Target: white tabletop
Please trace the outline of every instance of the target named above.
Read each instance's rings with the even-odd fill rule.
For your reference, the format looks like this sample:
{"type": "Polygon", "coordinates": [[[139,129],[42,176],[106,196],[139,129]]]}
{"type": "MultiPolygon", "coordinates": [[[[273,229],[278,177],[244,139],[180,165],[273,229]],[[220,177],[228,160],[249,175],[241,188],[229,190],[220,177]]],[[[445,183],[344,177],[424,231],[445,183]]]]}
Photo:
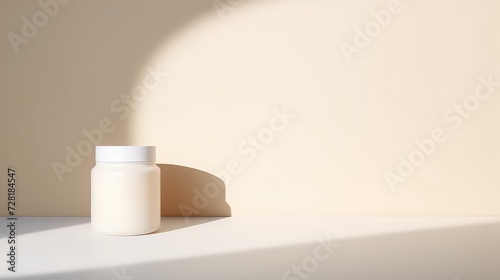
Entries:
{"type": "Polygon", "coordinates": [[[7,255],[8,244],[7,218],[2,218],[0,247],[2,258],[0,266],[0,279],[101,279],[105,280],[178,279],[334,279],[359,280],[364,279],[405,280],[409,279],[422,280],[500,280],[500,217],[347,218],[332,217],[258,218],[233,217],[225,218],[163,218],[160,230],[152,234],[140,236],[118,237],[100,235],[91,231],[89,217],[19,217],[16,223],[16,272],[8,271],[7,255]]]}

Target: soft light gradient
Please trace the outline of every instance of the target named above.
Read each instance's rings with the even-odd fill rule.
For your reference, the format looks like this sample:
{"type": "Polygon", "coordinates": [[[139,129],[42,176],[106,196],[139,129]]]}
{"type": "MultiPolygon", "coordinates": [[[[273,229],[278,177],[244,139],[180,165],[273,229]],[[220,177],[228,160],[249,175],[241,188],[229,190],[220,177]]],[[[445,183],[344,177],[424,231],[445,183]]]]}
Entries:
{"type": "MultiPolygon", "coordinates": [[[[353,45],[356,28],[364,29],[366,24],[374,20],[371,14],[387,8],[390,1],[244,1],[220,17],[211,1],[74,1],[60,6],[60,11],[16,54],[6,37],[0,41],[0,122],[2,129],[1,170],[13,165],[19,172],[18,215],[90,215],[89,174],[94,162],[92,152],[60,182],[50,165],[55,161],[64,162],[67,145],[74,147],[85,138],[81,131],[96,129],[104,118],[111,119],[114,129],[102,137],[101,145],[157,145],[158,163],[179,165],[211,173],[224,180],[226,200],[233,216],[264,215],[276,216],[287,215],[500,215],[499,142],[500,86],[454,129],[457,119],[444,119],[442,115],[474,93],[482,77],[500,81],[499,1],[400,1],[401,12],[392,15],[389,23],[348,61],[339,46],[343,42],[353,45]],[[418,148],[414,141],[431,137],[434,129],[441,129],[446,137],[405,182],[391,189],[383,175],[386,171],[397,172],[401,156],[406,157],[418,148]],[[132,108],[128,116],[112,111],[111,104],[143,82],[144,77],[156,68],[169,73],[132,108]],[[268,138],[258,151],[247,139],[260,134],[268,138]],[[284,110],[294,116],[286,122],[273,121],[284,110]],[[278,132],[271,123],[280,125],[278,132]],[[243,154],[239,147],[248,148],[243,154]]],[[[1,1],[0,6],[0,34],[20,33],[23,15],[29,18],[40,9],[36,1],[1,1]]],[[[0,178],[5,183],[6,172],[1,171],[0,178]]],[[[0,192],[6,193],[6,185],[1,183],[0,192]]],[[[1,207],[0,214],[5,215],[6,207],[1,207]]]]}

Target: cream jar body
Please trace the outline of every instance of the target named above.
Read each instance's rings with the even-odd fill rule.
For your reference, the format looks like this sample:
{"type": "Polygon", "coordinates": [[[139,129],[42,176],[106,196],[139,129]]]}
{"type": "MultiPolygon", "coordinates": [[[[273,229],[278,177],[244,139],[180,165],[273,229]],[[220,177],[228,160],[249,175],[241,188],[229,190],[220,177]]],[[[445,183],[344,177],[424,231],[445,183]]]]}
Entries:
{"type": "Polygon", "coordinates": [[[96,164],[91,173],[91,224],[94,231],[105,235],[139,235],[154,232],[159,228],[161,216],[160,203],[160,170],[155,163],[155,147],[151,146],[96,146],[96,164]]]}

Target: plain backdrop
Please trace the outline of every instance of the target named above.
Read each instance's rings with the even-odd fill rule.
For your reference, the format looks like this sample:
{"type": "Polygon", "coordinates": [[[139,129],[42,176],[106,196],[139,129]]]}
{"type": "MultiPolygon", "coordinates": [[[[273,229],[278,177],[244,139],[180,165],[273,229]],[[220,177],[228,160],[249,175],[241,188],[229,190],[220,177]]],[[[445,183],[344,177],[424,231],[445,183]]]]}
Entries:
{"type": "Polygon", "coordinates": [[[16,169],[16,215],[37,216],[85,216],[90,214],[90,171],[94,164],[93,145],[156,145],[158,161],[163,170],[163,215],[242,216],[322,215],[500,215],[500,129],[498,122],[500,115],[500,35],[498,31],[500,2],[491,0],[471,1],[385,1],[300,1],[202,0],[136,1],[126,0],[57,2],[48,0],[30,1],[2,0],[0,6],[0,214],[7,215],[7,167],[16,169]]]}

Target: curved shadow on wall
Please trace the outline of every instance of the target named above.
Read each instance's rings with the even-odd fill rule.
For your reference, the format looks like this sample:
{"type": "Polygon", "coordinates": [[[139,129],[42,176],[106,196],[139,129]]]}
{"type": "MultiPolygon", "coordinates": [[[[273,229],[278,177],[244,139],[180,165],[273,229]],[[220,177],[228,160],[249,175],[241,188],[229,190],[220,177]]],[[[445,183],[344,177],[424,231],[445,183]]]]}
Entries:
{"type": "MultiPolygon", "coordinates": [[[[90,216],[90,170],[95,165],[92,149],[94,145],[132,145],[129,133],[131,107],[127,116],[125,108],[129,106],[125,98],[137,84],[138,77],[146,71],[146,65],[159,46],[165,45],[186,26],[206,14],[213,14],[214,20],[219,20],[211,0],[189,1],[167,1],[76,1],[61,6],[58,14],[29,45],[24,46],[18,55],[7,49],[6,55],[11,55],[16,62],[12,71],[30,81],[35,90],[27,89],[18,93],[21,106],[10,106],[13,112],[26,112],[25,117],[14,126],[28,128],[16,132],[15,139],[38,139],[29,145],[19,140],[8,150],[4,160],[18,167],[31,176],[24,178],[24,184],[33,188],[23,190],[22,196],[24,206],[18,212],[19,216],[90,216]],[[62,174],[54,174],[52,165],[56,161],[59,165],[62,174]],[[103,120],[108,123],[106,131],[101,128],[103,120]],[[34,65],[32,57],[39,59],[34,65]]],[[[165,172],[177,180],[178,186],[186,187],[195,181],[187,182],[184,176],[193,175],[200,180],[198,173],[193,170],[164,166],[165,172]],[[177,170],[183,174],[176,175],[177,170]]],[[[189,201],[188,194],[177,189],[170,182],[165,192],[171,194],[166,202],[189,201]]],[[[229,211],[219,208],[213,203],[200,211],[200,215],[228,215],[229,211]]],[[[20,13],[32,13],[31,8],[38,9],[37,2],[25,6],[13,4],[11,8],[20,13]]],[[[176,208],[165,207],[164,215],[175,215],[176,208]]]]}
{"type": "Polygon", "coordinates": [[[179,216],[183,217],[200,216],[226,217],[231,216],[231,209],[229,205],[226,201],[226,190],[224,182],[216,176],[200,170],[183,166],[168,164],[157,164],[161,171],[161,206],[162,216],[179,216]]]}

